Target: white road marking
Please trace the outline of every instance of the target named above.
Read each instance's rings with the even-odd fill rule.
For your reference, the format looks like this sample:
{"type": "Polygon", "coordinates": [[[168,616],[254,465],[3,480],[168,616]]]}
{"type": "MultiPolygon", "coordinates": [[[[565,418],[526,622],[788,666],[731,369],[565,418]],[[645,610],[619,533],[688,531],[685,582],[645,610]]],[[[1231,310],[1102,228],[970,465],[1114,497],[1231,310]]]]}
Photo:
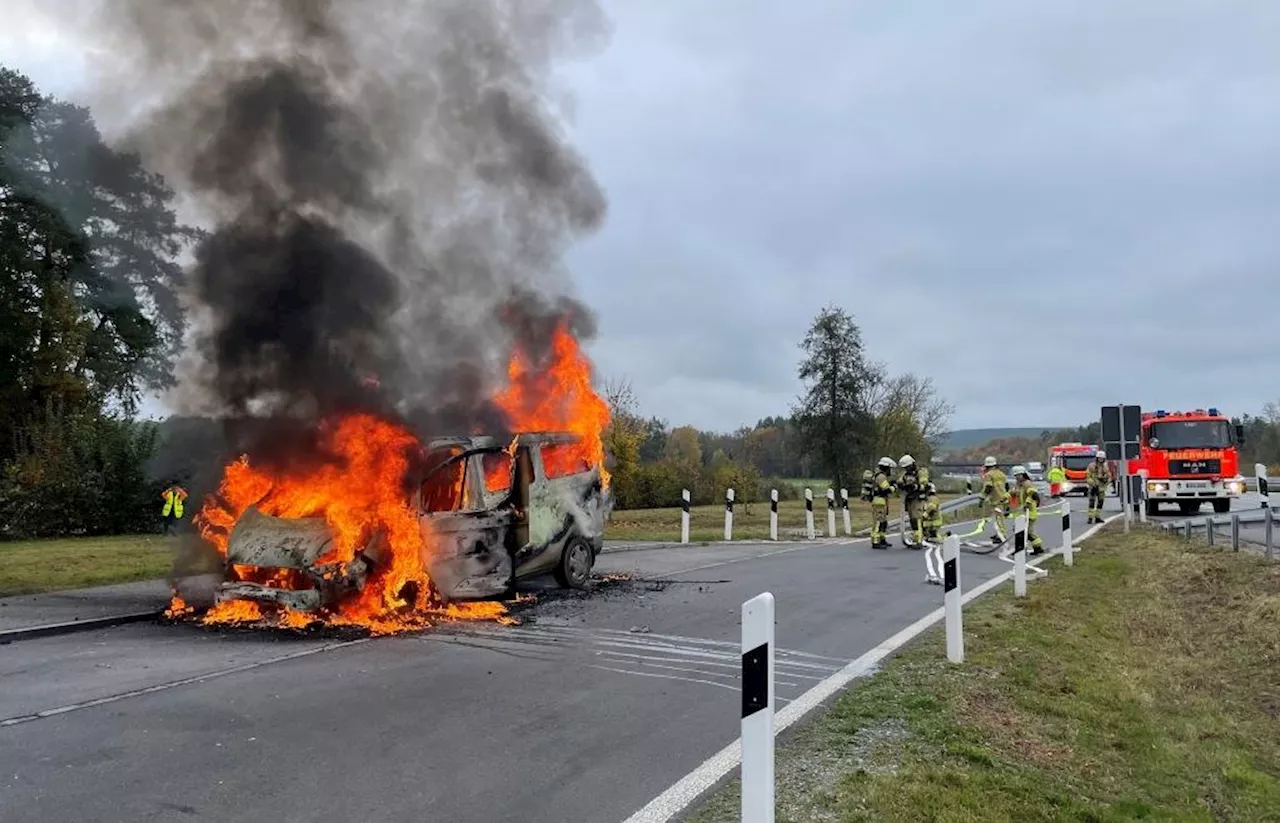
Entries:
{"type": "MultiPolygon", "coordinates": [[[[883,659],[942,619],[945,609],[939,608],[900,631],[803,694],[777,713],[775,720],[775,736],[783,731],[858,678],[872,674],[883,659]]],[[[624,823],[666,823],[682,812],[741,764],[741,739],[735,740],[628,818],[624,823]]],[[[962,602],[969,602],[1012,578],[1011,570],[989,580],[965,593],[962,602]]],[[[1113,515],[1075,538],[1076,543],[1085,541],[1107,524],[1124,515],[1113,515]]],[[[1033,563],[1043,562],[1061,553],[1060,547],[1038,557],[1033,563]]]]}

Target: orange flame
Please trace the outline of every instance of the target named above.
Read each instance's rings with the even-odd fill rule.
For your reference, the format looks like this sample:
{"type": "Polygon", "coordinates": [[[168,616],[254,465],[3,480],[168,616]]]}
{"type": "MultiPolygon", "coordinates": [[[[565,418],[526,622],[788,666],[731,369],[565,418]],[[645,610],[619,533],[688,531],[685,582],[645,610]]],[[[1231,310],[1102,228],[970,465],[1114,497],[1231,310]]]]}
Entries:
{"type": "MultiPolygon", "coordinates": [[[[323,517],[334,539],[329,552],[318,563],[348,565],[375,537],[382,542],[381,560],[361,590],[336,605],[333,611],[320,615],[281,614],[276,623],[296,628],[321,619],[327,624],[363,626],[381,634],[423,627],[428,616],[457,619],[495,619],[506,611],[500,604],[452,604],[442,610],[434,595],[422,556],[423,533],[404,487],[412,456],[420,442],[404,428],[367,414],[354,414],[326,423],[321,430],[321,449],[337,458],[285,474],[253,466],[246,455],[226,467],[218,495],[208,500],[195,520],[202,534],[226,559],[229,534],[250,505],[267,515],[285,518],[323,517]]],[[[256,602],[224,600],[204,615],[204,623],[241,623],[258,621],[265,616],[256,602]]],[[[238,578],[284,588],[294,588],[298,574],[292,569],[255,569],[232,565],[230,569],[238,578]]]]}
{"type": "Polygon", "coordinates": [[[571,473],[583,460],[592,466],[599,466],[603,487],[608,488],[610,475],[604,468],[603,433],[609,424],[610,414],[608,404],[593,388],[591,382],[591,363],[563,322],[555,330],[548,362],[540,367],[531,363],[527,353],[516,350],[508,366],[509,385],[495,397],[495,401],[508,417],[512,430],[519,432],[570,432],[582,438],[579,447],[564,457],[570,465],[562,467],[547,466],[548,474],[571,473]]]}

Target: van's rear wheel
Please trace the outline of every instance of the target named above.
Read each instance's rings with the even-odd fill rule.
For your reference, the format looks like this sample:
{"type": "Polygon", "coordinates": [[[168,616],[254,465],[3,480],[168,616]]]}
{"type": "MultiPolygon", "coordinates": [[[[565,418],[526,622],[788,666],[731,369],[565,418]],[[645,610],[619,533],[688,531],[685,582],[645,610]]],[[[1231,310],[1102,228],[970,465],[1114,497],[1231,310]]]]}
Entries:
{"type": "Polygon", "coordinates": [[[568,539],[562,551],[560,561],[554,572],[557,582],[563,586],[575,589],[584,589],[589,581],[594,560],[592,548],[581,536],[568,539]]]}

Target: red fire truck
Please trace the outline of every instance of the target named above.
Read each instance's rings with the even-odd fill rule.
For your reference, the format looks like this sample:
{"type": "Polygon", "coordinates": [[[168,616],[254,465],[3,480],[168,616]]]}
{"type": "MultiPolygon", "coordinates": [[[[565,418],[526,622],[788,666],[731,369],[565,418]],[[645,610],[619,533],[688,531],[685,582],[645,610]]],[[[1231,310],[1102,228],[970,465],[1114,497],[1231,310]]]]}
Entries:
{"type": "Polygon", "coordinates": [[[1058,497],[1074,494],[1087,495],[1086,474],[1089,465],[1093,462],[1100,447],[1076,442],[1058,444],[1049,448],[1049,467],[1062,469],[1065,479],[1062,483],[1049,485],[1051,496],[1058,497]]]}
{"type": "Polygon", "coordinates": [[[1142,414],[1139,460],[1130,461],[1130,473],[1145,475],[1147,513],[1154,516],[1162,503],[1176,503],[1183,514],[1193,514],[1206,502],[1212,502],[1215,513],[1229,512],[1232,500],[1245,492],[1245,479],[1240,473],[1239,450],[1244,440],[1243,426],[1232,426],[1229,418],[1213,408],[1183,412],[1159,410],[1142,414]]]}

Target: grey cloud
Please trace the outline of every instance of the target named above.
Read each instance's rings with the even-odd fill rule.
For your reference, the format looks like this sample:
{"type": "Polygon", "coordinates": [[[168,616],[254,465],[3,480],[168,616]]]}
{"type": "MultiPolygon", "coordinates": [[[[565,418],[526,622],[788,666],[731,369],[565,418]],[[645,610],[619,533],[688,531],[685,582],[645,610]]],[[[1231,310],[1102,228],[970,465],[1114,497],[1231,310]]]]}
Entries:
{"type": "Polygon", "coordinates": [[[1243,330],[1279,329],[1273,301],[1256,299],[1276,280],[1280,118],[1279,8],[1149,0],[1120,6],[1004,0],[950,9],[943,4],[747,4],[731,16],[710,2],[614,4],[615,43],[580,79],[578,133],[616,208],[603,234],[574,258],[586,298],[602,310],[601,370],[631,375],[647,408],[675,420],[724,429],[784,409],[794,396],[795,347],[815,309],[832,300],[856,313],[872,355],[898,369],[930,374],[959,408],[955,424],[1065,424],[1092,418],[1102,402],[1214,404],[1233,411],[1253,411],[1276,390],[1262,379],[1275,356],[1247,348],[1243,330]]]}

